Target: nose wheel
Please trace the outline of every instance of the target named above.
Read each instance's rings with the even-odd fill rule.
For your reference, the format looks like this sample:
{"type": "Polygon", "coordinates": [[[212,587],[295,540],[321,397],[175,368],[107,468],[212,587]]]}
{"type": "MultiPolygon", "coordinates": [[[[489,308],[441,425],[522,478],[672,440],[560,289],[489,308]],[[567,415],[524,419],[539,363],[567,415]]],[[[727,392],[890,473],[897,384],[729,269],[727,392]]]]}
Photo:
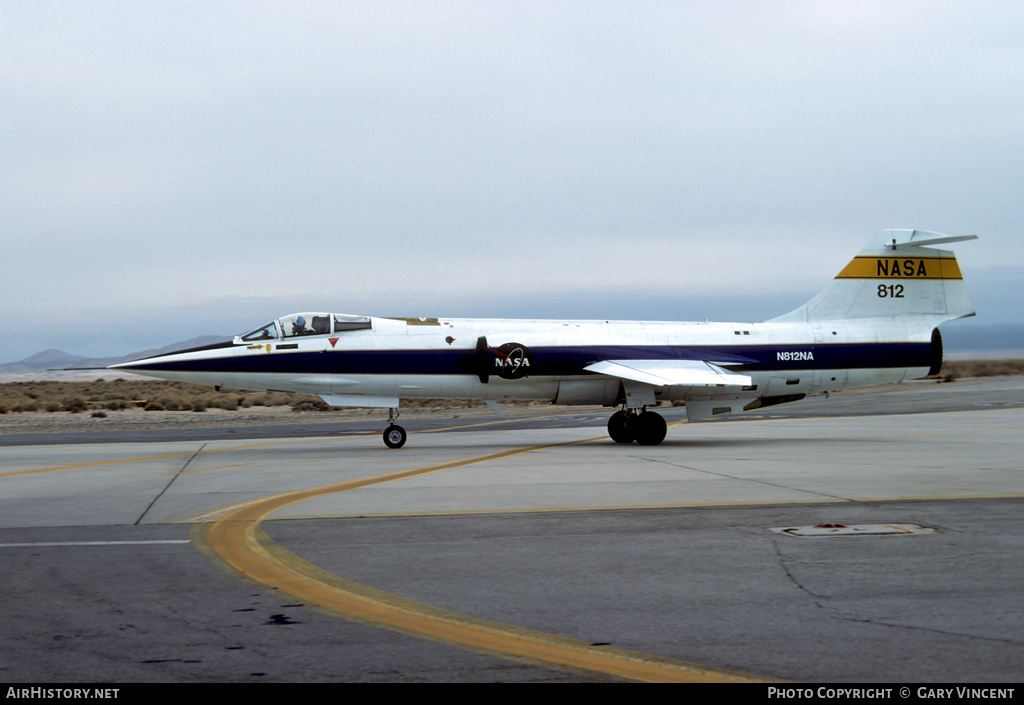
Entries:
{"type": "Polygon", "coordinates": [[[386,446],[393,449],[401,448],[406,442],[407,438],[407,434],[404,428],[396,423],[398,416],[398,409],[389,409],[389,424],[383,434],[383,440],[386,446]]]}
{"type": "Polygon", "coordinates": [[[387,427],[383,434],[383,439],[386,446],[393,449],[401,448],[405,443],[407,439],[407,434],[404,428],[398,425],[392,424],[387,427]]]}
{"type": "Polygon", "coordinates": [[[643,410],[626,409],[617,412],[610,417],[608,424],[608,432],[611,439],[617,443],[631,443],[635,441],[638,445],[651,446],[659,445],[667,435],[667,424],[660,414],[643,410]]]}

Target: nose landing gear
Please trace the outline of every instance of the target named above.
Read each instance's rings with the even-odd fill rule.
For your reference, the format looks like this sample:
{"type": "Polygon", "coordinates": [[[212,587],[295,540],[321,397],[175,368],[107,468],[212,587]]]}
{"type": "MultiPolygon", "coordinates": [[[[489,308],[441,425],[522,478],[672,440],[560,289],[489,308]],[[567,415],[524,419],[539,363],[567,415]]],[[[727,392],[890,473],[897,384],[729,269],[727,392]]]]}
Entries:
{"type": "Polygon", "coordinates": [[[630,443],[636,441],[639,445],[650,446],[659,445],[667,435],[667,424],[661,415],[644,409],[623,409],[612,415],[608,423],[608,433],[612,440],[618,443],[630,443]]]}
{"type": "Polygon", "coordinates": [[[405,443],[407,439],[407,434],[404,428],[396,424],[398,413],[398,409],[389,409],[389,425],[385,430],[383,434],[383,441],[388,448],[397,449],[402,447],[405,443]]]}

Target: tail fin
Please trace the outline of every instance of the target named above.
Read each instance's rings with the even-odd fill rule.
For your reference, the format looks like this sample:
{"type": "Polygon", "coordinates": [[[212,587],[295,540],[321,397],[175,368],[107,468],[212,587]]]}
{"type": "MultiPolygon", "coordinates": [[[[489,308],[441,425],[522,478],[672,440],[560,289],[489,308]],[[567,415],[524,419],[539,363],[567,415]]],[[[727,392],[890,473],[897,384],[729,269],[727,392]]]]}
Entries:
{"type": "Polygon", "coordinates": [[[895,229],[880,231],[860,253],[842,270],[828,286],[806,304],[770,321],[775,322],[796,322],[859,318],[876,318],[894,320],[914,320],[936,325],[944,321],[975,315],[953,251],[934,249],[927,246],[977,239],[977,235],[949,236],[923,230],[895,229]]]}

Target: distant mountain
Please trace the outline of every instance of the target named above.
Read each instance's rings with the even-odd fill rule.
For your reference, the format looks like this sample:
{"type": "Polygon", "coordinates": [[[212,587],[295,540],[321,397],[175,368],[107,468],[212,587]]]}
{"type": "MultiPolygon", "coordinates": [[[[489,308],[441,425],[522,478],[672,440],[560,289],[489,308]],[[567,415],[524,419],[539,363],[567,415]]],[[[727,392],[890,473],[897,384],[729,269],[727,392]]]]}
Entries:
{"type": "Polygon", "coordinates": [[[212,344],[220,342],[233,340],[233,336],[225,336],[203,335],[182,341],[157,349],[150,349],[130,354],[117,359],[113,362],[106,364],[114,364],[117,362],[139,359],[156,355],[169,353],[212,344]]]}
{"type": "Polygon", "coordinates": [[[207,345],[231,339],[231,336],[221,336],[205,335],[174,343],[163,348],[140,351],[118,357],[102,358],[91,358],[75,355],[56,349],[49,349],[32,355],[14,363],[0,364],[0,376],[32,376],[37,378],[49,372],[56,376],[64,376],[59,370],[74,368],[92,368],[101,369],[113,364],[207,345]]]}
{"type": "Polygon", "coordinates": [[[83,358],[75,356],[57,349],[49,349],[44,351],[37,353],[14,364],[20,365],[32,368],[49,367],[54,367],[75,364],[83,358]]]}

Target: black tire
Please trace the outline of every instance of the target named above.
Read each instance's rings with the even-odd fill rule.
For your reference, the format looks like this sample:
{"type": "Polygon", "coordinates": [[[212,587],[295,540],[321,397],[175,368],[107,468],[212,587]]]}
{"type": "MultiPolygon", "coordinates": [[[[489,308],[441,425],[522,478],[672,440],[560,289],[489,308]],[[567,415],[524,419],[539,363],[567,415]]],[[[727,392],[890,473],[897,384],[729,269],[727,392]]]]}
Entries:
{"type": "Polygon", "coordinates": [[[667,425],[663,417],[659,414],[652,412],[645,412],[636,417],[633,421],[633,428],[635,433],[637,444],[645,446],[654,446],[658,445],[665,439],[667,432],[667,425]]]}
{"type": "Polygon", "coordinates": [[[633,424],[633,418],[627,412],[620,410],[610,417],[607,427],[610,438],[617,443],[632,443],[635,439],[635,432],[633,424]]]}
{"type": "Polygon", "coordinates": [[[407,433],[403,427],[392,424],[383,432],[383,440],[386,446],[393,449],[401,448],[405,443],[407,439],[407,433]]]}

